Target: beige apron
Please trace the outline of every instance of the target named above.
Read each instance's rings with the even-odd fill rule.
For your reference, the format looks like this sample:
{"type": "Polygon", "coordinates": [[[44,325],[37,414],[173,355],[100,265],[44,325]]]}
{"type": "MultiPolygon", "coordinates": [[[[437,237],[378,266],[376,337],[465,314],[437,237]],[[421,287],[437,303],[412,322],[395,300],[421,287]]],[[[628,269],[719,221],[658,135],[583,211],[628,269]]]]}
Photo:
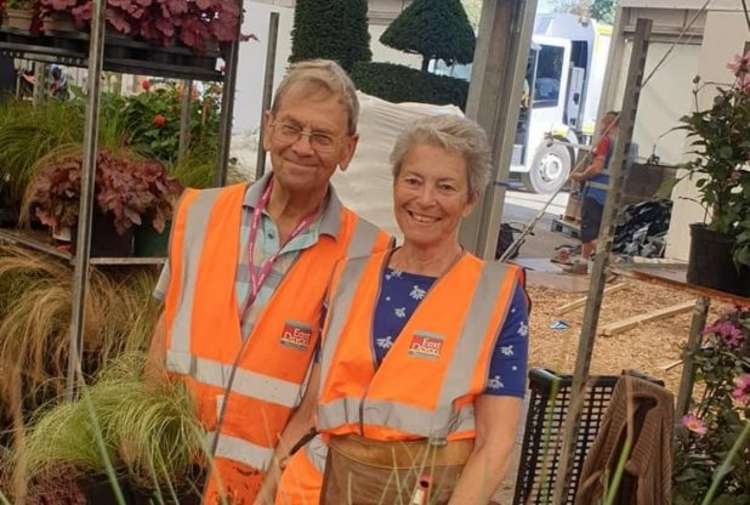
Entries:
{"type": "Polygon", "coordinates": [[[463,468],[473,449],[474,439],[446,442],[435,444],[425,440],[400,442],[385,442],[367,439],[356,435],[333,436],[329,442],[329,453],[327,458],[320,505],[409,505],[415,494],[424,493],[426,498],[416,502],[421,504],[438,505],[447,504],[457,483],[463,468]]]}

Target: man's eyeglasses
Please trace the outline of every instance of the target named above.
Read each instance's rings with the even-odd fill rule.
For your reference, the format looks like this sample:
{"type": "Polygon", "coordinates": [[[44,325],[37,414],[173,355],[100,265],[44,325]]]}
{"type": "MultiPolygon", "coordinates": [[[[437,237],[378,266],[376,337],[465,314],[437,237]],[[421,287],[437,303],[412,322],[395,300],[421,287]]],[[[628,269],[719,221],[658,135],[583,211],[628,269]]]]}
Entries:
{"type": "Polygon", "coordinates": [[[273,123],[274,133],[274,137],[280,141],[291,144],[296,142],[303,136],[307,137],[312,148],[320,153],[328,153],[333,151],[336,146],[336,138],[329,134],[321,132],[315,131],[306,132],[298,126],[289,123],[279,122],[273,123]]]}

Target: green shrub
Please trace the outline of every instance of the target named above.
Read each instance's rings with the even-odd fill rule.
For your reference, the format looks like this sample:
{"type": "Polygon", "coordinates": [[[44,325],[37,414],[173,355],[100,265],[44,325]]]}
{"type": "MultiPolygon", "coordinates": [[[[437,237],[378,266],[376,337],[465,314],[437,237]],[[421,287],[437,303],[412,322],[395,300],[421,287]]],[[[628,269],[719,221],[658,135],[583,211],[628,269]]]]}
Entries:
{"type": "Polygon", "coordinates": [[[369,46],[370,40],[367,18],[367,0],[297,0],[295,10],[294,26],[292,32],[292,53],[289,60],[293,62],[316,58],[324,58],[337,61],[348,72],[356,62],[371,60],[372,54],[369,46]]]}
{"type": "Polygon", "coordinates": [[[365,93],[396,103],[407,102],[418,102],[435,104],[439,105],[454,104],[464,110],[468,93],[469,83],[455,78],[424,73],[414,69],[400,65],[385,63],[359,63],[354,66],[351,75],[358,89],[365,93]]]}
{"type": "Polygon", "coordinates": [[[385,45],[408,53],[419,54],[423,56],[422,69],[426,73],[430,59],[441,59],[449,65],[455,62],[465,64],[473,62],[476,37],[460,0],[414,0],[389,26],[379,40],[385,45]]]}

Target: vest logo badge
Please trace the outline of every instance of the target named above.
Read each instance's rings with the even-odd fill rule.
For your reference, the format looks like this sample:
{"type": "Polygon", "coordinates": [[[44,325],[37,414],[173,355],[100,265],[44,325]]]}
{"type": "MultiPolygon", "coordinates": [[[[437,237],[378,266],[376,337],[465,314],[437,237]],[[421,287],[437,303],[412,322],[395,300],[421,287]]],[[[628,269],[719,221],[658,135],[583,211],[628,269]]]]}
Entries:
{"type": "Polygon", "coordinates": [[[303,351],[307,350],[311,344],[313,332],[311,326],[295,321],[286,321],[283,330],[280,342],[282,345],[303,351]]]}
{"type": "Polygon", "coordinates": [[[412,337],[408,352],[411,356],[428,359],[438,359],[440,356],[443,344],[443,337],[434,333],[422,332],[417,332],[412,337]]]}

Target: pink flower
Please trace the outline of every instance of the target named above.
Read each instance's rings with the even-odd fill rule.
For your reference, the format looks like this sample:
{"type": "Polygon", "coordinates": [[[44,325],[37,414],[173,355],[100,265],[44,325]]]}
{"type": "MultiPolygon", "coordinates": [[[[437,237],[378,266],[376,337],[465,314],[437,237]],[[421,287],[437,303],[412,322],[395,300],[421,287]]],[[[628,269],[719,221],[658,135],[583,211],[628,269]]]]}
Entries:
{"type": "Polygon", "coordinates": [[[707,428],[702,420],[692,414],[688,414],[682,417],[682,425],[686,427],[687,429],[700,435],[704,435],[707,431],[707,428]]]}
{"type": "Polygon", "coordinates": [[[737,402],[745,406],[750,402],[750,374],[743,374],[734,379],[735,388],[731,395],[737,402]]]}
{"type": "Polygon", "coordinates": [[[741,77],[750,72],[750,51],[742,55],[738,54],[734,56],[732,60],[727,64],[727,68],[733,72],[736,77],[741,77]]]}
{"type": "Polygon", "coordinates": [[[147,92],[149,91],[151,87],[151,83],[150,80],[144,80],[141,84],[143,90],[147,92]]]}
{"type": "Polygon", "coordinates": [[[713,334],[724,339],[726,344],[732,347],[737,347],[741,345],[744,340],[742,329],[732,322],[724,320],[726,321],[719,321],[709,326],[704,329],[704,335],[713,334]]]}

